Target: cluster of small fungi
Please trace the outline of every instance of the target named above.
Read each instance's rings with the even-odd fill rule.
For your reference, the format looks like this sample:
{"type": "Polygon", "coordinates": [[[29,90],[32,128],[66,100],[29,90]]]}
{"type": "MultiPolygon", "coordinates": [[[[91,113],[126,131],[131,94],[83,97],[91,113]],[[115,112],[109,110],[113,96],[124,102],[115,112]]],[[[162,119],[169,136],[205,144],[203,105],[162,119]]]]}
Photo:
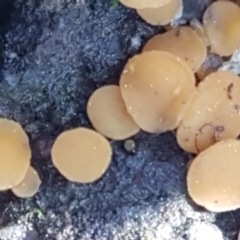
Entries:
{"type": "MultiPolygon", "coordinates": [[[[51,150],[51,157],[54,165],[63,176],[71,181],[81,183],[90,183],[99,179],[107,170],[110,164],[112,156],[112,151],[109,139],[118,141],[128,139],[125,143],[126,148],[134,148],[134,141],[129,139],[141,130],[149,133],[160,134],[169,131],[174,131],[179,145],[182,149],[194,155],[187,166],[187,186],[190,197],[198,204],[211,211],[219,212],[233,210],[240,207],[240,143],[237,139],[240,133],[240,77],[229,71],[219,71],[220,65],[211,64],[211,59],[227,59],[239,48],[240,28],[240,7],[232,1],[215,1],[206,9],[201,23],[195,19],[187,26],[180,26],[173,28],[166,26],[167,31],[150,39],[143,48],[142,52],[129,59],[124,68],[120,77],[119,85],[110,85],[99,88],[89,98],[86,111],[94,130],[80,127],[62,132],[56,139],[51,150]]],[[[29,197],[35,194],[41,182],[36,172],[30,165],[31,154],[27,136],[19,124],[3,118],[0,122],[0,133],[4,136],[0,140],[0,160],[2,168],[0,170],[0,190],[12,189],[13,193],[21,197],[29,197]]],[[[168,25],[182,7],[182,0],[120,0],[125,6],[136,9],[138,14],[149,23],[155,25],[168,25]]]]}
{"type": "MultiPolygon", "coordinates": [[[[182,0],[151,0],[147,1],[127,0],[119,0],[123,5],[135,9],[141,18],[153,25],[165,25],[166,32],[155,36],[149,40],[143,48],[142,52],[128,60],[120,78],[120,92],[127,112],[141,130],[151,133],[162,133],[168,131],[174,131],[178,143],[181,148],[193,155],[187,167],[187,186],[190,197],[198,204],[211,211],[220,212],[233,210],[240,207],[240,179],[238,169],[240,165],[240,143],[237,139],[240,134],[240,77],[233,72],[220,70],[224,60],[228,60],[240,47],[240,9],[237,3],[225,0],[213,1],[204,12],[201,22],[195,19],[186,26],[175,27],[171,22],[182,9],[182,0]]],[[[94,125],[95,120],[90,118],[94,125]]]]}

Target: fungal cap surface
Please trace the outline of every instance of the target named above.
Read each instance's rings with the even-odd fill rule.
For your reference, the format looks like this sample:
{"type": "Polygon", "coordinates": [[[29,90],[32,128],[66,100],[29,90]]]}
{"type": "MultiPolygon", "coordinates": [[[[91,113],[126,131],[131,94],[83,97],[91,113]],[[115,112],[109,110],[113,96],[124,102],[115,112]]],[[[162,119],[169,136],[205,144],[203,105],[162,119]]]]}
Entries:
{"type": "Polygon", "coordinates": [[[120,0],[120,4],[121,3],[127,7],[135,9],[139,9],[154,8],[158,8],[164,6],[170,2],[172,0],[120,0]]]}
{"type": "Polygon", "coordinates": [[[123,71],[120,80],[120,84],[121,92],[129,113],[142,130],[152,133],[159,133],[175,129],[180,121],[183,112],[195,89],[195,79],[192,72],[185,62],[170,53],[158,51],[148,51],[129,59],[123,71]]]}
{"type": "Polygon", "coordinates": [[[187,185],[189,194],[194,201],[199,205],[213,212],[221,212],[234,210],[240,207],[240,180],[239,176],[240,162],[240,142],[237,140],[224,140],[215,144],[202,152],[194,159],[189,168],[187,176],[187,185]]]}
{"type": "Polygon", "coordinates": [[[0,189],[1,191],[9,189],[13,186],[20,183],[24,178],[30,165],[31,153],[31,149],[30,149],[28,137],[24,130],[20,124],[14,121],[7,119],[0,119],[0,166],[1,164],[0,173],[0,189]]]}
{"type": "Polygon", "coordinates": [[[154,8],[138,9],[137,12],[142,19],[143,19],[148,23],[152,25],[164,25],[169,24],[174,17],[178,12],[182,4],[182,0],[171,0],[169,3],[164,6],[158,8],[154,8]]]}
{"type": "Polygon", "coordinates": [[[128,113],[125,105],[121,95],[120,88],[114,85],[108,85],[110,86],[105,86],[98,89],[93,93],[89,99],[87,106],[87,113],[90,120],[94,128],[100,133],[106,137],[111,139],[118,140],[123,140],[132,136],[136,134],[140,130],[136,123],[134,122],[132,118],[128,113]]]}
{"type": "Polygon", "coordinates": [[[211,74],[198,85],[197,90],[186,110],[184,114],[177,130],[177,143],[186,151],[194,153],[197,153],[209,147],[217,141],[225,139],[235,139],[240,133],[240,78],[236,75],[229,71],[220,71],[211,74]]]}
{"type": "Polygon", "coordinates": [[[189,65],[193,72],[196,72],[204,61],[207,55],[207,49],[205,44],[203,41],[192,28],[185,26],[181,27],[175,28],[165,33],[157,35],[150,39],[144,47],[143,52],[155,50],[164,51],[168,52],[179,57],[189,65]]]}
{"type": "Polygon", "coordinates": [[[52,161],[54,165],[64,177],[71,181],[81,183],[88,183],[93,182],[97,180],[104,174],[108,167],[110,163],[112,154],[111,147],[108,141],[100,134],[92,130],[83,127],[79,127],[74,129],[65,131],[60,134],[55,141],[51,150],[52,161]]]}
{"type": "Polygon", "coordinates": [[[218,54],[221,56],[230,56],[238,46],[240,35],[240,11],[239,7],[234,3],[230,1],[219,1],[211,4],[206,10],[203,16],[203,25],[208,38],[210,44],[211,52],[218,54]]]}
{"type": "Polygon", "coordinates": [[[41,181],[37,172],[34,168],[30,166],[25,177],[24,178],[18,185],[16,185],[11,189],[14,194],[15,195],[22,198],[28,198],[32,197],[37,193],[39,188],[41,184],[41,181]]]}

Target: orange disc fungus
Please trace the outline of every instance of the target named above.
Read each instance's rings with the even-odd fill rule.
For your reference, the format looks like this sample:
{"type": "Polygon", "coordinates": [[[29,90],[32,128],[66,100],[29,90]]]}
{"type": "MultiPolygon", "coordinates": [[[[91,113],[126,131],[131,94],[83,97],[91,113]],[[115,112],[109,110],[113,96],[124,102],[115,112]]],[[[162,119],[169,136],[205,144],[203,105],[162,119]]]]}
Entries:
{"type": "Polygon", "coordinates": [[[151,51],[149,52],[145,52],[130,59],[124,69],[120,79],[120,86],[123,98],[127,107],[128,111],[140,128],[151,133],[159,133],[174,129],[176,128],[179,122],[189,100],[195,90],[195,79],[193,74],[189,67],[179,58],[167,52],[155,51],[151,51]]]}
{"type": "Polygon", "coordinates": [[[238,46],[240,35],[240,11],[239,6],[229,1],[219,1],[211,4],[207,9],[204,14],[203,19],[203,25],[206,33],[209,40],[211,51],[213,53],[219,54],[221,56],[230,56],[238,46]]]}
{"type": "Polygon", "coordinates": [[[164,6],[170,2],[172,0],[146,0],[119,0],[120,2],[121,3],[127,7],[135,9],[139,9],[154,8],[158,8],[164,6]]]}
{"type": "Polygon", "coordinates": [[[205,44],[201,38],[197,34],[194,30],[189,27],[184,26],[182,27],[176,28],[162,34],[158,34],[149,40],[143,49],[143,51],[149,51],[154,50],[165,51],[173,54],[179,57],[187,63],[192,70],[194,72],[198,70],[205,59],[207,54],[207,49],[205,44]]]}
{"type": "Polygon", "coordinates": [[[94,181],[100,178],[104,174],[108,167],[110,163],[112,154],[111,147],[108,141],[103,136],[96,132],[92,130],[85,128],[80,127],[72,130],[68,130],[60,134],[55,141],[51,151],[52,160],[54,165],[64,177],[71,181],[75,182],[84,183],[89,183],[94,181]]]}
{"type": "Polygon", "coordinates": [[[132,136],[136,134],[139,130],[139,128],[133,120],[131,116],[127,112],[126,107],[122,98],[119,86],[110,85],[112,86],[108,86],[102,87],[96,90],[91,96],[88,102],[87,109],[87,113],[90,120],[94,128],[100,133],[106,137],[116,140],[123,140],[132,136]]]}
{"type": "Polygon", "coordinates": [[[189,194],[194,201],[199,205],[211,211],[217,212],[221,212],[233,210],[240,208],[240,180],[239,176],[240,162],[240,142],[237,140],[224,140],[215,144],[202,152],[194,159],[189,168],[187,176],[187,185],[189,194]]]}
{"type": "Polygon", "coordinates": [[[177,140],[179,145],[186,151],[194,153],[197,153],[209,147],[217,141],[225,139],[235,139],[240,133],[240,78],[231,72],[225,71],[217,72],[211,74],[198,85],[197,92],[192,99],[185,112],[182,118],[182,120],[177,130],[177,140]]]}
{"type": "Polygon", "coordinates": [[[19,184],[24,178],[30,165],[31,153],[31,149],[30,149],[28,137],[24,130],[19,123],[11,120],[5,119],[0,119],[0,167],[1,165],[0,172],[0,190],[6,190],[11,188],[15,185],[19,184]]]}
{"type": "Polygon", "coordinates": [[[141,18],[142,18],[148,23],[152,25],[164,25],[169,24],[174,17],[177,13],[181,7],[182,3],[182,0],[171,0],[168,4],[159,8],[151,8],[141,9],[137,10],[137,12],[141,18]]]}
{"type": "Polygon", "coordinates": [[[11,189],[14,194],[15,195],[22,198],[27,198],[32,197],[37,193],[39,188],[41,184],[41,181],[38,174],[33,167],[29,167],[29,168],[26,175],[22,181],[17,185],[16,185],[11,189]]]}

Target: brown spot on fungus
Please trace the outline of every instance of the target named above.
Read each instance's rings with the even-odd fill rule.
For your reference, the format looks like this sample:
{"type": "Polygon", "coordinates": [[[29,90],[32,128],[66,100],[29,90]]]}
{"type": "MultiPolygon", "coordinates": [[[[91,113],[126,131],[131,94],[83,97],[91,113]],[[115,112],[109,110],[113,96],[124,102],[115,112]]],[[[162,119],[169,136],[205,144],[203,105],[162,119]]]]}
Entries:
{"type": "Polygon", "coordinates": [[[129,60],[124,69],[120,79],[120,84],[121,92],[129,113],[137,124],[141,128],[145,131],[153,133],[159,133],[175,129],[179,123],[183,112],[186,108],[186,106],[192,95],[195,90],[195,81],[194,76],[189,67],[179,58],[167,52],[155,51],[148,51],[150,52],[145,52],[130,59],[129,60]],[[182,104],[182,102],[186,102],[186,104],[182,104]]]}
{"type": "Polygon", "coordinates": [[[240,32],[240,9],[236,4],[229,1],[219,1],[213,3],[208,7],[203,16],[203,25],[210,44],[211,52],[218,54],[221,56],[228,56],[232,55],[234,51],[237,47],[239,42],[240,32]]]}
{"type": "Polygon", "coordinates": [[[194,201],[199,205],[211,211],[218,212],[222,212],[234,210],[240,207],[240,180],[239,176],[240,162],[240,142],[237,140],[224,140],[215,144],[202,152],[192,161],[187,174],[187,185],[189,194],[194,201]]]}
{"type": "Polygon", "coordinates": [[[105,86],[98,89],[92,94],[88,102],[87,107],[87,113],[90,120],[94,128],[100,133],[106,137],[116,140],[123,140],[132,136],[136,134],[140,130],[136,123],[134,122],[132,118],[127,112],[127,110],[121,95],[120,88],[117,86],[112,85],[108,86],[105,86]]]}
{"type": "Polygon", "coordinates": [[[27,172],[27,173],[22,181],[17,185],[16,185],[11,189],[14,194],[15,195],[22,198],[27,198],[32,197],[37,193],[39,188],[41,184],[41,181],[38,174],[34,168],[30,166],[27,172]]]}
{"type": "Polygon", "coordinates": [[[135,9],[139,9],[154,8],[159,8],[168,4],[171,0],[139,0],[119,0],[121,4],[125,5],[127,7],[135,9]]]}
{"type": "Polygon", "coordinates": [[[180,124],[177,130],[177,140],[179,145],[185,150],[189,152],[197,153],[209,147],[217,141],[225,139],[236,139],[240,132],[240,116],[237,112],[234,106],[240,102],[240,78],[231,72],[225,71],[210,74],[207,78],[198,85],[197,91],[187,108],[180,124]],[[231,90],[231,95],[232,99],[229,99],[226,95],[226,89],[231,83],[235,85],[231,90]],[[183,140],[189,138],[188,142],[183,140]]]}
{"type": "Polygon", "coordinates": [[[227,87],[227,96],[229,100],[232,100],[232,98],[231,94],[233,86],[234,86],[233,83],[230,83],[227,87]]]}
{"type": "Polygon", "coordinates": [[[85,128],[80,127],[75,129],[65,131],[60,134],[55,141],[51,151],[52,160],[54,165],[64,177],[71,181],[75,182],[84,183],[88,183],[93,182],[97,180],[104,174],[108,167],[110,163],[112,154],[111,147],[108,141],[103,136],[96,132],[92,130],[85,128]]]}
{"type": "Polygon", "coordinates": [[[0,167],[1,165],[0,172],[0,189],[1,191],[9,189],[18,184],[23,180],[27,172],[30,165],[31,153],[31,149],[30,149],[28,137],[24,130],[20,124],[14,121],[6,119],[0,119],[0,167]]]}
{"type": "Polygon", "coordinates": [[[182,0],[172,0],[167,4],[159,8],[154,8],[138,9],[137,12],[141,18],[145,20],[148,23],[152,25],[164,25],[169,24],[174,17],[182,6],[182,0]]]}
{"type": "Polygon", "coordinates": [[[240,105],[236,104],[235,104],[234,108],[236,109],[238,115],[239,113],[240,115],[240,105]]]}
{"type": "Polygon", "coordinates": [[[189,27],[183,26],[169,31],[165,33],[157,35],[150,39],[147,43],[143,49],[144,52],[154,50],[165,51],[173,54],[179,57],[185,61],[189,66],[193,72],[196,72],[204,61],[207,55],[207,50],[206,46],[201,38],[197,35],[195,31],[189,27]]]}

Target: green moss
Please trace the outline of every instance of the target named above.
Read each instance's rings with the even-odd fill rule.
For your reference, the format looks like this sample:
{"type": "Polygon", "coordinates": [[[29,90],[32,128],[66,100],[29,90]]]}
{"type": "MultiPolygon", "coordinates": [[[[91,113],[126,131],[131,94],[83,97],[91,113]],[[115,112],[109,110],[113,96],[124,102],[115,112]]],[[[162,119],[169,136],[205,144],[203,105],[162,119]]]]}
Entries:
{"type": "Polygon", "coordinates": [[[118,7],[119,1],[120,0],[110,0],[111,4],[111,8],[113,8],[114,9],[118,7]]]}

